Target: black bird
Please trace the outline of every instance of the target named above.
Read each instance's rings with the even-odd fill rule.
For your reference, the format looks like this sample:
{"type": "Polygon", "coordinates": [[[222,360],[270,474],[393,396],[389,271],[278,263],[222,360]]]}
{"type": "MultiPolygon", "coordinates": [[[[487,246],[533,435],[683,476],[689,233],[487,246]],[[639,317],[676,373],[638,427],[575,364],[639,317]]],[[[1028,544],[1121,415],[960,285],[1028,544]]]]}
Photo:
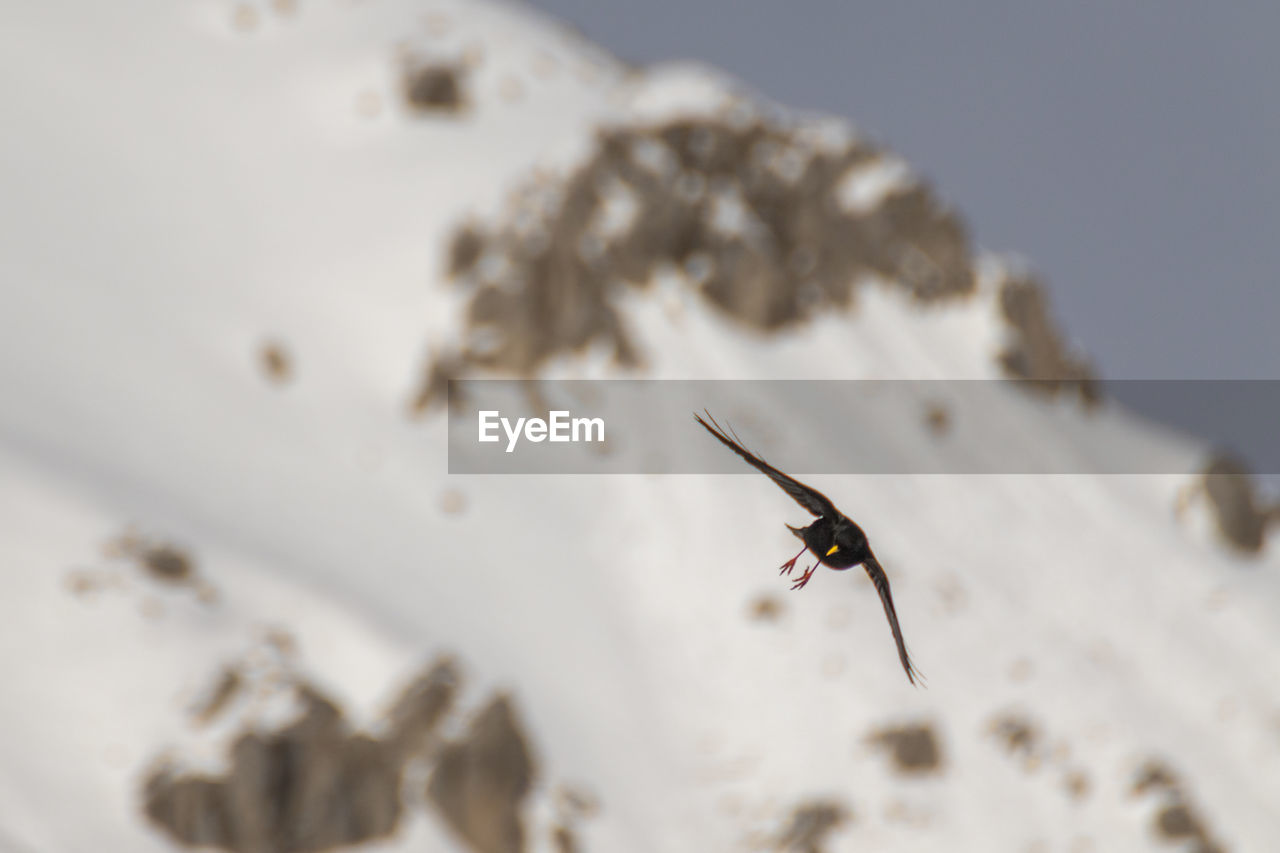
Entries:
{"type": "Polygon", "coordinates": [[[785,526],[806,544],[797,555],[782,565],[781,572],[789,575],[805,551],[812,551],[819,561],[792,584],[795,591],[805,586],[820,564],[839,571],[862,565],[878,591],[896,644],[900,660],[911,684],[922,677],[911,662],[899,626],[887,576],[876,558],[862,529],[837,509],[825,495],[780,471],[749,451],[725,432],[710,414],[706,412],[711,425],[695,412],[695,419],[715,437],[753,466],[768,476],[804,508],[819,518],[805,528],[785,526]]]}

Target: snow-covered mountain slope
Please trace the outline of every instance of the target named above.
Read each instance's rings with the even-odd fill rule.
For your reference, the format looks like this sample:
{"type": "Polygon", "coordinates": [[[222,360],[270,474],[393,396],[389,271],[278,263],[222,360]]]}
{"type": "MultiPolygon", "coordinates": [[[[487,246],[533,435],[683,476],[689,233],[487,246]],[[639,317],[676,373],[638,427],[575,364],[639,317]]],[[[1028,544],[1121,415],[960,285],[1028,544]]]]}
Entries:
{"type": "MultiPolygon", "coordinates": [[[[1185,476],[816,476],[810,479],[867,529],[889,573],[907,641],[930,685],[913,690],[898,667],[876,594],[864,575],[824,573],[796,594],[776,574],[803,513],[763,477],[461,477],[448,475],[441,380],[491,370],[565,377],[707,378],[1050,378],[1087,391],[1088,369],[1058,344],[1035,289],[996,257],[975,257],[961,225],[901,163],[833,121],[792,118],[696,65],[632,70],[528,10],[479,2],[135,2],[121,6],[52,2],[6,11],[0,42],[8,132],[0,145],[0,550],[5,701],[0,735],[0,847],[17,851],[164,851],[183,839],[243,850],[308,850],[368,841],[368,849],[699,851],[814,845],[841,850],[1154,850],[1179,839],[1236,850],[1268,850],[1280,828],[1280,586],[1274,549],[1246,561],[1220,545],[1203,510],[1174,514],[1185,476]]],[[[1072,393],[1012,407],[1049,447],[1104,430],[1136,456],[1193,462],[1206,450],[1104,405],[1086,419],[1072,393]]],[[[804,416],[752,397],[727,412],[769,456],[805,439],[804,416]]],[[[938,438],[922,421],[877,426],[923,448],[938,438]]],[[[708,441],[689,420],[669,425],[670,442],[708,441]]]]}

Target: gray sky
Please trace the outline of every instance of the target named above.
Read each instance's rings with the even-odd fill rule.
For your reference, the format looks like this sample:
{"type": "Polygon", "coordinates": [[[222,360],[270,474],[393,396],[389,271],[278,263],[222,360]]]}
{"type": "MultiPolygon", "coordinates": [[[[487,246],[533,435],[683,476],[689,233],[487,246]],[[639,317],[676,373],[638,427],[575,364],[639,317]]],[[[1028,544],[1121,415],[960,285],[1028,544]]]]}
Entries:
{"type": "Polygon", "coordinates": [[[1047,4],[970,0],[963,2],[811,0],[533,0],[533,5],[577,25],[587,36],[628,60],[645,63],[666,59],[699,59],[724,69],[784,104],[846,116],[865,134],[903,154],[966,219],[980,246],[1024,255],[1049,284],[1056,316],[1109,379],[1271,378],[1280,376],[1280,44],[1280,2],[1137,2],[1133,0],[1047,4]]]}

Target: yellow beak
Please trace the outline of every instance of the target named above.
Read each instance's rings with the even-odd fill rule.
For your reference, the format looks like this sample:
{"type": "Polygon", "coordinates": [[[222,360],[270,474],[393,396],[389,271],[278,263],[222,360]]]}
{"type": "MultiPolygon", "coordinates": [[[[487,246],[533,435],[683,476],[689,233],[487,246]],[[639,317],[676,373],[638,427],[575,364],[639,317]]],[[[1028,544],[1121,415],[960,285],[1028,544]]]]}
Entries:
{"type": "Polygon", "coordinates": [[[839,545],[834,545],[826,552],[825,556],[829,556],[839,550],[839,545]]]}

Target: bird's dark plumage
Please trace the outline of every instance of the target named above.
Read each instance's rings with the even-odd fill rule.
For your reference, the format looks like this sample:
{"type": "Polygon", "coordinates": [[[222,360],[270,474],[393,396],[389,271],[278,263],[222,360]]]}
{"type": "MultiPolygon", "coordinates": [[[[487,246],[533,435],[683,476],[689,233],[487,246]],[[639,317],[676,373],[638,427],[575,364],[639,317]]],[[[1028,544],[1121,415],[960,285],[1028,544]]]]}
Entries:
{"type": "Polygon", "coordinates": [[[818,519],[805,528],[788,527],[807,546],[798,555],[782,566],[782,572],[789,574],[805,551],[812,551],[819,561],[793,584],[793,589],[803,588],[820,564],[838,570],[862,565],[876,588],[882,602],[902,665],[911,684],[922,677],[911,662],[899,626],[887,576],[871,550],[867,537],[858,525],[838,510],[826,496],[775,468],[747,449],[719,425],[707,411],[708,422],[695,413],[695,419],[716,438],[750,464],[768,476],[804,508],[818,519]]]}

